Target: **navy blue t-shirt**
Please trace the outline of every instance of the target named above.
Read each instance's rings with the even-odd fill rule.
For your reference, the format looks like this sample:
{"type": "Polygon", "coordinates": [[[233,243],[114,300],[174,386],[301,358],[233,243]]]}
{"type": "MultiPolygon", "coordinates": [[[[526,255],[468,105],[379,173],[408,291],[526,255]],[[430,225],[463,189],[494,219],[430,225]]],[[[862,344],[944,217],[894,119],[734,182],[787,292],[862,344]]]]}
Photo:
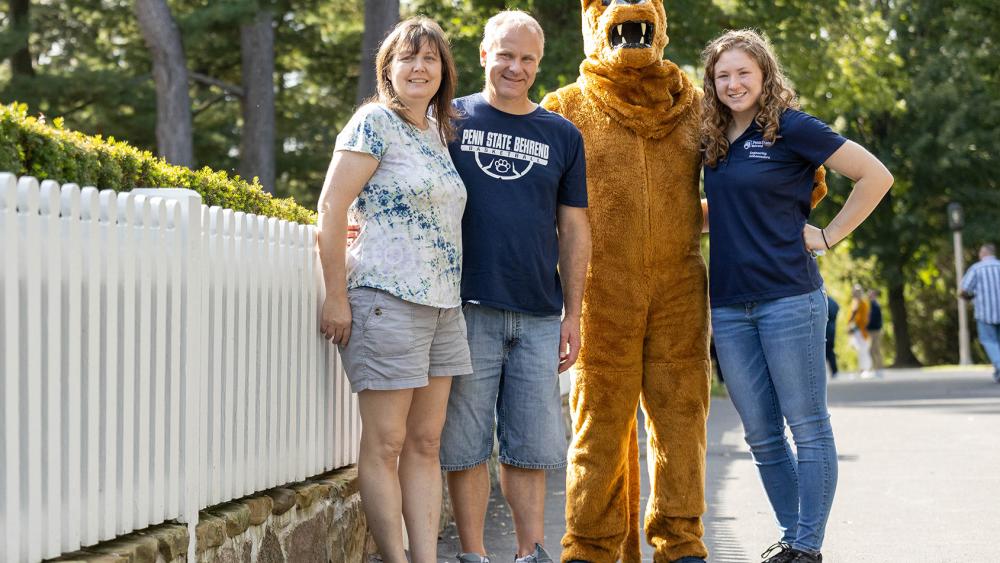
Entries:
{"type": "Polygon", "coordinates": [[[780,298],[811,292],[823,285],[816,261],[805,248],[802,232],[810,213],[811,196],[816,168],[828,159],[846,140],[819,120],[803,112],[789,109],[780,118],[778,137],[773,144],[764,141],[760,127],[755,122],[737,139],[731,143],[726,159],[719,162],[715,168],[704,166],[704,184],[709,206],[710,246],[710,297],[712,307],[780,298]]]}
{"type": "Polygon", "coordinates": [[[491,106],[480,93],[454,100],[460,118],[456,120],[457,138],[448,145],[453,161],[467,188],[468,198],[462,226],[463,242],[462,299],[502,309],[541,315],[560,314],[563,306],[562,288],[557,271],[558,258],[557,205],[587,207],[583,141],[580,132],[565,118],[539,107],[527,115],[508,114],[491,106]]]}

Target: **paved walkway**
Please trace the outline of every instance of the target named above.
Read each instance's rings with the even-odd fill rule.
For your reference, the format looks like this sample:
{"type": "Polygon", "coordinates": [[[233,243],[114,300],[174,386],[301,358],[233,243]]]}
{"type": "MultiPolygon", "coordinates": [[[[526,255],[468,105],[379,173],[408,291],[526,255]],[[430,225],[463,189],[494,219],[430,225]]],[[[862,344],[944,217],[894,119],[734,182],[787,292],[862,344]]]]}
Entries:
{"type": "MultiPolygon", "coordinates": [[[[840,481],[824,549],[825,562],[866,561],[884,563],[944,563],[957,562],[1000,563],[1000,385],[993,383],[987,368],[914,370],[888,370],[885,379],[862,380],[844,377],[830,383],[830,402],[840,459],[840,481]]],[[[741,424],[728,398],[713,399],[708,436],[706,540],[714,563],[757,563],[760,551],[777,539],[776,527],[743,437],[741,424]]],[[[486,544],[495,563],[510,562],[516,545],[509,513],[501,497],[494,493],[488,515],[486,544]]],[[[546,542],[557,562],[563,530],[564,472],[551,472],[546,510],[546,542]]],[[[457,533],[450,527],[439,542],[439,553],[444,557],[458,552],[457,533]]],[[[644,560],[652,561],[651,549],[644,545],[644,560]]],[[[648,484],[643,482],[643,495],[648,494],[648,484]]]]}

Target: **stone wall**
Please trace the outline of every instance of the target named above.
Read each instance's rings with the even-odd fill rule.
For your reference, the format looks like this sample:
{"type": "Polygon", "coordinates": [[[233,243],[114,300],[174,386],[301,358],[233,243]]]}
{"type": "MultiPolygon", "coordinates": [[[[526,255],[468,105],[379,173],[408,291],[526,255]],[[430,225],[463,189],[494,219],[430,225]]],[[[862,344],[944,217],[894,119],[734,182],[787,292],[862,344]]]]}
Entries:
{"type": "MultiPolygon", "coordinates": [[[[304,482],[275,489],[203,510],[197,528],[197,557],[199,562],[240,563],[358,563],[366,561],[374,549],[361,507],[356,468],[350,467],[319,476],[304,482]]],[[[189,535],[185,524],[165,523],[63,556],[53,561],[100,563],[177,563],[186,561],[189,535]]]]}

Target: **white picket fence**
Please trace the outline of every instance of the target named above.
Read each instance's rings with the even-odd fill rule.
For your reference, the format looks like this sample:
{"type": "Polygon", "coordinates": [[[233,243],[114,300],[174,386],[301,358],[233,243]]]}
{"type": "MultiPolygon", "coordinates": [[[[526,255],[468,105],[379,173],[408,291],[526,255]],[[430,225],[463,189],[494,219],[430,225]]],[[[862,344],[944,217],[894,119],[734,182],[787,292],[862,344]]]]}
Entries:
{"type": "Polygon", "coordinates": [[[186,190],[103,191],[0,173],[0,425],[0,562],[35,562],[172,519],[188,522],[192,534],[202,508],[306,478],[356,461],[360,430],[357,405],[334,352],[316,328],[323,289],[314,249],[316,235],[313,227],[202,205],[199,194],[186,190]]]}

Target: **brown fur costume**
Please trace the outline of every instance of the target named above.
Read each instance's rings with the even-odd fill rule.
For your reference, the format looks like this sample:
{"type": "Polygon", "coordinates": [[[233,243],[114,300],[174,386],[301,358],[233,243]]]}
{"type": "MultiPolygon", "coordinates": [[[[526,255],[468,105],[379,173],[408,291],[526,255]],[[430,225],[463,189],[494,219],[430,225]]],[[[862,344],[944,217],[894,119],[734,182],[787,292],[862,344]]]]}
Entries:
{"type": "MultiPolygon", "coordinates": [[[[640,400],[645,413],[648,437],[647,456],[652,486],[644,527],[658,563],[666,563],[685,556],[707,557],[703,534],[705,459],[709,383],[707,283],[699,242],[702,219],[698,185],[701,164],[699,150],[700,93],[675,64],[660,57],[667,43],[665,11],[661,0],[614,2],[606,8],[601,0],[582,0],[586,59],[577,82],[546,96],[541,105],[566,117],[580,129],[585,139],[593,250],[583,305],[583,345],[571,399],[574,433],[567,476],[567,528],[562,559],[606,563],[620,559],[628,563],[639,561],[639,469],[634,413],[640,400]]],[[[826,194],[825,169],[818,168],[812,206],[826,194]]]]}
{"type": "Polygon", "coordinates": [[[699,191],[699,92],[676,64],[660,58],[667,43],[665,12],[661,0],[603,5],[602,0],[583,0],[583,26],[586,55],[578,81],[547,96],[541,105],[566,117],[582,131],[585,142],[593,251],[584,298],[582,351],[571,401],[574,431],[567,477],[567,531],[563,541],[563,561],[578,559],[598,563],[639,561],[639,482],[635,416],[640,397],[647,421],[649,467],[652,489],[645,520],[646,537],[656,550],[655,561],[664,563],[686,556],[708,556],[701,538],[703,531],[706,427],[709,399],[708,317],[706,272],[699,245],[702,220],[699,191]],[[616,47],[621,36],[631,45],[616,47]]]}

